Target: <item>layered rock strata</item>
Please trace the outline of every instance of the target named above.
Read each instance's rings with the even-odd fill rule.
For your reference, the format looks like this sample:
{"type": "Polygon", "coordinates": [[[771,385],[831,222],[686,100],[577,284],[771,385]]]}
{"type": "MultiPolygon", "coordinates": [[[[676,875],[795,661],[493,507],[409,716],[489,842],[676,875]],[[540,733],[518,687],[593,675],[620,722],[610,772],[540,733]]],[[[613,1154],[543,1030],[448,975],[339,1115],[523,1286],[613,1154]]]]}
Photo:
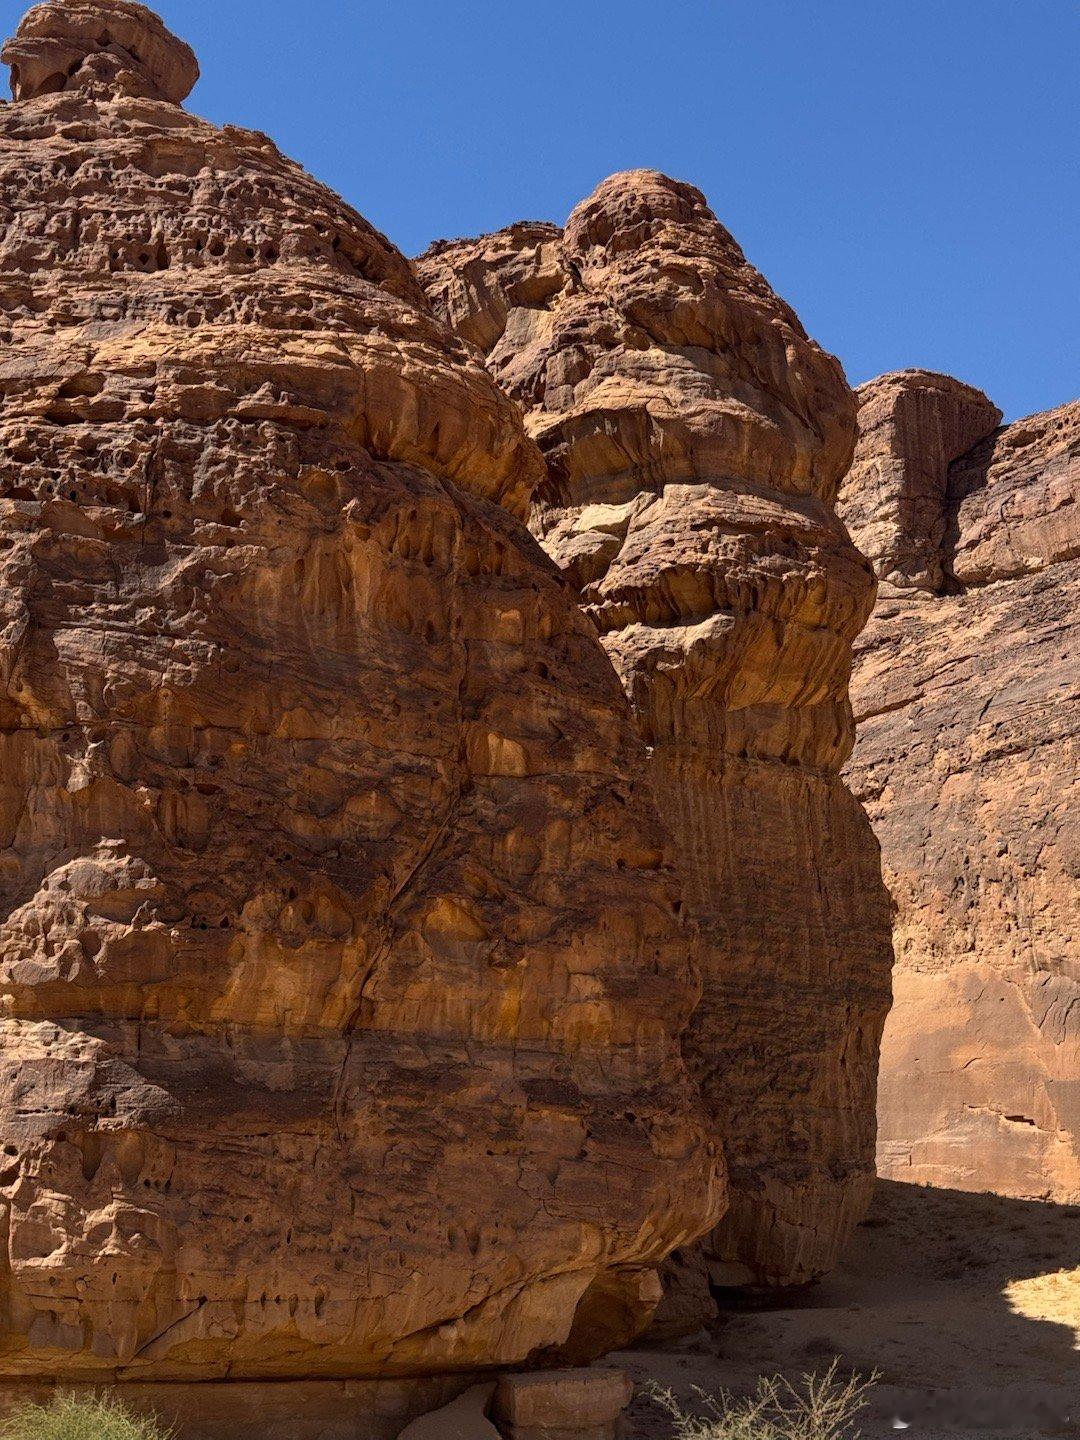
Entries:
{"type": "Polygon", "coordinates": [[[437,244],[416,265],[437,312],[482,352],[501,387],[522,406],[548,467],[533,510],[533,529],[579,592],[634,705],[659,806],[676,842],[690,909],[704,936],[704,998],[692,1021],[689,1048],[731,1171],[731,1209],[705,1246],[713,1284],[805,1282],[826,1269],[869,1199],[874,1170],[874,1100],[878,1043],[889,998],[890,919],[877,845],[860,807],[838,776],[854,742],[848,688],[852,644],[873,606],[874,578],[835,514],[834,499],[856,443],[855,402],[838,363],[815,346],[693,188],[648,170],[612,177],[574,211],[565,229],[528,223],[479,239],[437,244]]]}
{"type": "Polygon", "coordinates": [[[16,102],[0,110],[2,342],[0,373],[0,1116],[4,1263],[0,1281],[0,1366],[5,1376],[162,1380],[418,1375],[598,1349],[627,1340],[650,1316],[662,1257],[713,1223],[723,1204],[718,1163],[678,1046],[698,989],[672,870],[644,777],[644,750],[593,627],[522,524],[544,466],[513,405],[431,312],[403,257],[362,219],[254,132],[209,126],[178,108],[198,72],[190,52],[141,6],[121,0],[67,0],[34,8],[6,49],[16,102]]]}
{"type": "Polygon", "coordinates": [[[886,878],[896,900],[896,1004],[886,1028],[882,1059],[879,1165],[889,1178],[1068,1203],[1080,1202],[1080,833],[1076,819],[1080,806],[1080,402],[997,429],[1000,414],[984,395],[948,378],[915,371],[883,377],[859,390],[864,437],[841,497],[841,512],[889,582],[858,648],[853,693],[860,735],[849,773],[882,842],[886,878]]]}

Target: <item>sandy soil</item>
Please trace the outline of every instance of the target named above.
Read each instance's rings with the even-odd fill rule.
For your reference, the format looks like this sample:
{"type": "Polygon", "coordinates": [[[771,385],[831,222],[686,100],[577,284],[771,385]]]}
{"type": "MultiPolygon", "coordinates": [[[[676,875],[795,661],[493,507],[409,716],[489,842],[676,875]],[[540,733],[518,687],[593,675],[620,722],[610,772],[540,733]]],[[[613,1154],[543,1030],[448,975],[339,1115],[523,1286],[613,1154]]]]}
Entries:
{"type": "MultiPolygon", "coordinates": [[[[638,1350],[618,1358],[642,1385],[650,1379],[671,1388],[693,1409],[693,1388],[750,1393],[759,1375],[780,1373],[793,1380],[809,1371],[822,1371],[838,1355],[845,1372],[880,1373],[871,1408],[862,1419],[863,1439],[965,1440],[974,1435],[1003,1440],[1040,1440],[1044,1437],[1080,1436],[1080,1209],[880,1182],[874,1206],[838,1272],[818,1286],[755,1305],[730,1303],[712,1330],[662,1350],[638,1350]]],[[[630,1431],[635,1440],[668,1440],[671,1425],[647,1399],[634,1403],[630,1431]]]]}

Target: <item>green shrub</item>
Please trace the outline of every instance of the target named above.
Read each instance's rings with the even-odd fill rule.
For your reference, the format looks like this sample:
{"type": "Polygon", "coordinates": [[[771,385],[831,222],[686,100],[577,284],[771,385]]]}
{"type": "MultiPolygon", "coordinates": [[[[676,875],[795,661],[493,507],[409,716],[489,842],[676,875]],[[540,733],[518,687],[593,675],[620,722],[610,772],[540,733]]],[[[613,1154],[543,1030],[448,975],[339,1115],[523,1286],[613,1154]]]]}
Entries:
{"type": "Polygon", "coordinates": [[[105,1398],[82,1399],[70,1394],[57,1395],[47,1406],[26,1405],[0,1425],[0,1440],[170,1440],[171,1432],[165,1430],[154,1420],[137,1417],[117,1401],[105,1398]]]}
{"type": "Polygon", "coordinates": [[[673,1418],[673,1440],[860,1440],[854,1420],[865,1407],[873,1379],[865,1381],[856,1376],[842,1383],[838,1378],[838,1361],[834,1361],[824,1376],[805,1375],[798,1387],[779,1376],[760,1381],[755,1397],[741,1401],[723,1391],[718,1398],[697,1389],[699,1415],[685,1413],[671,1391],[652,1386],[651,1398],[673,1418]]]}

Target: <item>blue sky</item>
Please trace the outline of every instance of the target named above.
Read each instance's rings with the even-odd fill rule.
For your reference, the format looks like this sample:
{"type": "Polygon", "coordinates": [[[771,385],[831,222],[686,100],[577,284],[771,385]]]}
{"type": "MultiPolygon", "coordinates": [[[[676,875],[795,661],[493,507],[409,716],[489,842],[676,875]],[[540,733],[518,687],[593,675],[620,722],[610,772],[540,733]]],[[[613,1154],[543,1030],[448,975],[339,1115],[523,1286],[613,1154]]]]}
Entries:
{"type": "MultiPolygon", "coordinates": [[[[1080,5],[1077,0],[445,0],[160,0],[157,9],[199,52],[204,77],[189,104],[203,115],[269,131],[281,147],[342,193],[409,254],[437,237],[476,233],[523,218],[560,219],[609,172],[652,165],[699,185],[752,260],[799,312],[812,335],[842,358],[853,384],[888,369],[917,365],[948,371],[985,388],[1011,418],[1080,395],[1080,165],[1080,5]]],[[[0,29],[10,34],[25,6],[0,0],[0,29]]]]}

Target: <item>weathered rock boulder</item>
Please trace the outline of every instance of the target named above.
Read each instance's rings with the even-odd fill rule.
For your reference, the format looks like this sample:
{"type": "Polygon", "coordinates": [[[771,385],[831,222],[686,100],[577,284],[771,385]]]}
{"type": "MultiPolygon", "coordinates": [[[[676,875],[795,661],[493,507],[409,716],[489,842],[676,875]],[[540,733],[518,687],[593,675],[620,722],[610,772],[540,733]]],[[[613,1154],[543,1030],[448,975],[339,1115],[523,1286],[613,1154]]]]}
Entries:
{"type": "Polygon", "coordinates": [[[141,96],[183,104],[200,75],[193,50],[168,31],[159,17],[142,5],[128,0],[54,0],[32,7],[20,25],[17,34],[3,45],[3,62],[11,67],[11,90],[15,100],[30,100],[42,95],[74,90],[106,100],[115,95],[141,96]]]}
{"type": "Polygon", "coordinates": [[[633,1396],[633,1383],[624,1371],[597,1368],[503,1376],[496,1387],[491,1412],[506,1440],[619,1440],[625,1433],[622,1416],[633,1396]]]}
{"type": "Polygon", "coordinates": [[[874,578],[835,514],[834,499],[856,443],[855,402],[838,363],[816,346],[693,189],[652,171],[612,177],[574,211],[565,229],[527,223],[481,239],[437,244],[416,265],[437,312],[483,352],[502,388],[520,403],[547,462],[547,479],[536,492],[533,529],[577,589],[630,696],[651,757],[650,776],[683,869],[688,905],[704,936],[704,998],[692,1021],[689,1046],[731,1168],[731,1209],[705,1247],[713,1283],[790,1284],[824,1272],[870,1197],[877,1048],[889,997],[890,916],[875,837],[838,773],[854,742],[848,688],[852,644],[873,606],[874,578]]]}
{"type": "Polygon", "coordinates": [[[891,580],[858,647],[853,692],[860,734],[848,776],[874,821],[896,905],[896,1002],[885,1032],[882,1058],[879,1166],[891,1178],[1071,1203],[1080,1200],[1080,889],[1080,786],[1080,629],[1080,403],[996,429],[1000,414],[984,396],[951,379],[915,371],[885,377],[860,389],[864,434],[840,507],[868,553],[891,580]],[[921,557],[913,568],[896,564],[897,555],[921,557]],[[914,487],[931,503],[908,505],[914,487]]]}
{"type": "Polygon", "coordinates": [[[9,47],[17,102],[0,109],[0,325],[0,1119],[4,1265],[0,1287],[0,1369],[4,1375],[139,1380],[412,1375],[518,1362],[538,1352],[588,1354],[613,1339],[591,1317],[619,1314],[623,1341],[649,1318],[661,1258],[714,1222],[723,1202],[718,1163],[678,1047],[698,986],[634,722],[591,624],[521,521],[544,468],[514,406],[430,311],[403,257],[366,222],[254,132],[214,128],[177,108],[196,73],[191,53],[138,4],[67,0],[34,9],[9,47]]]}

